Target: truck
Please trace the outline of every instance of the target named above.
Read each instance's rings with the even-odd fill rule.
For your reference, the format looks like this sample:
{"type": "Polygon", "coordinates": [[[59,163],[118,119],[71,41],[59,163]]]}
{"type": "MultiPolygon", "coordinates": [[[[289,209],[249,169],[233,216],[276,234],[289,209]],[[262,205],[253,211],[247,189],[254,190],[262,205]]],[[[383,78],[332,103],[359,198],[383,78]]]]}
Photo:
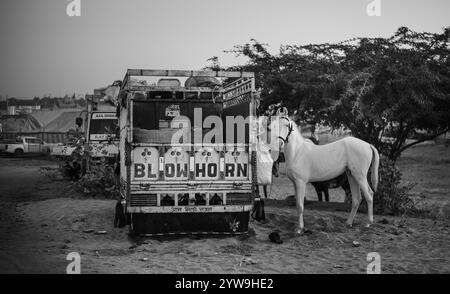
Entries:
{"type": "Polygon", "coordinates": [[[86,95],[87,107],[87,116],[85,138],[85,151],[89,152],[91,158],[96,162],[102,160],[111,164],[115,163],[118,152],[119,139],[116,131],[118,126],[117,108],[113,101],[104,101],[102,93],[103,89],[94,90],[94,95],[86,95]]]}
{"type": "Polygon", "coordinates": [[[119,96],[119,123],[120,193],[122,208],[132,233],[145,236],[191,234],[242,234],[247,232],[253,200],[257,197],[255,137],[250,130],[256,111],[254,73],[247,72],[161,70],[128,69],[123,80],[119,96]],[[158,80],[151,83],[135,83],[138,78],[158,80]]]}
{"type": "Polygon", "coordinates": [[[74,132],[79,134],[74,137],[80,137],[63,144],[59,144],[53,147],[51,154],[58,158],[66,160],[72,158],[75,151],[80,152],[89,152],[90,158],[95,162],[102,160],[111,163],[115,162],[118,151],[118,137],[115,132],[117,127],[118,121],[116,113],[116,107],[113,102],[104,101],[102,91],[106,88],[94,89],[94,94],[88,94],[85,96],[86,102],[86,108],[75,123],[78,127],[74,132]]]}
{"type": "Polygon", "coordinates": [[[17,157],[23,156],[25,154],[50,154],[51,147],[46,142],[36,137],[20,136],[13,140],[4,140],[0,141],[0,153],[5,153],[13,155],[17,157]]]}

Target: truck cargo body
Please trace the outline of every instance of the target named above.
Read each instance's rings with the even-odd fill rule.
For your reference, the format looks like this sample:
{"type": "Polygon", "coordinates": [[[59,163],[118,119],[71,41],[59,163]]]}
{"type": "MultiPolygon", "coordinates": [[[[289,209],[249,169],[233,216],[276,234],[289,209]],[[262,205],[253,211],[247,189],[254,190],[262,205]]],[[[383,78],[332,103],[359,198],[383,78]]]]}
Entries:
{"type": "MultiPolygon", "coordinates": [[[[248,231],[249,216],[255,189],[255,164],[254,141],[250,131],[251,120],[255,110],[253,98],[254,78],[250,77],[240,78],[228,85],[212,88],[202,87],[134,86],[127,83],[127,76],[122,86],[119,123],[120,133],[120,192],[128,214],[131,228],[135,233],[147,235],[188,234],[235,234],[248,231]]],[[[193,75],[192,71],[176,71],[183,77],[193,75]]],[[[150,75],[161,74],[162,71],[146,71],[150,75]]]]}

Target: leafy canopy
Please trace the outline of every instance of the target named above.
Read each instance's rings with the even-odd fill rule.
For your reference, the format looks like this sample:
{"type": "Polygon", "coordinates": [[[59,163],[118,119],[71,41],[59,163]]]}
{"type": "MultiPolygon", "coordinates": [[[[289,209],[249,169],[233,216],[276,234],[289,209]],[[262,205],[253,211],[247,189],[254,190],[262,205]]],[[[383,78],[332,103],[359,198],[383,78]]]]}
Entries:
{"type": "MultiPolygon", "coordinates": [[[[388,38],[357,38],[334,44],[329,43],[300,46],[282,46],[276,55],[270,54],[266,45],[252,39],[250,43],[233,47],[229,52],[248,57],[248,63],[243,66],[226,68],[230,70],[246,70],[255,72],[257,85],[261,90],[263,108],[280,102],[287,107],[297,120],[308,123],[328,125],[334,128],[344,127],[351,130],[352,134],[374,145],[392,160],[396,160],[404,150],[420,142],[434,138],[448,131],[450,126],[450,27],[444,29],[442,33],[419,33],[402,26],[394,35],[388,38]]],[[[221,69],[216,57],[209,60],[213,62],[213,69],[221,69]]]]}

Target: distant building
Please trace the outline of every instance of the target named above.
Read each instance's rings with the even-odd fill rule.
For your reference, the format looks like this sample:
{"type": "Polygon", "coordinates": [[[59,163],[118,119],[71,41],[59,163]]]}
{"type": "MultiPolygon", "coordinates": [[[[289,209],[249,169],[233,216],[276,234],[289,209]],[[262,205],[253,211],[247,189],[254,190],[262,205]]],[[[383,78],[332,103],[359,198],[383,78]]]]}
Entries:
{"type": "Polygon", "coordinates": [[[38,105],[19,105],[17,106],[8,106],[8,113],[9,115],[26,114],[30,114],[34,111],[40,110],[42,106],[38,105]]]}
{"type": "Polygon", "coordinates": [[[39,102],[34,100],[26,99],[21,99],[11,98],[7,100],[9,101],[1,101],[0,104],[0,113],[4,115],[12,115],[27,114],[31,114],[32,112],[41,110],[41,106],[39,102]]]}

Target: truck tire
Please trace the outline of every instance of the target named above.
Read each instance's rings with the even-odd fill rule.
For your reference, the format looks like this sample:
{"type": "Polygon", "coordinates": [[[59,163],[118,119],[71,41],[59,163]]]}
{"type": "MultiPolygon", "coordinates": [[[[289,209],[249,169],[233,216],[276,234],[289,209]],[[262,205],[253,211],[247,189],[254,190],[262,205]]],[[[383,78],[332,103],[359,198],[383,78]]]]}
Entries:
{"type": "Polygon", "coordinates": [[[127,217],[125,213],[124,214],[124,209],[122,204],[119,200],[116,204],[115,210],[114,227],[118,227],[119,228],[123,227],[127,225],[127,217]]]}
{"type": "Polygon", "coordinates": [[[17,157],[22,157],[24,155],[24,151],[21,149],[16,149],[14,152],[14,156],[17,157]]]}

